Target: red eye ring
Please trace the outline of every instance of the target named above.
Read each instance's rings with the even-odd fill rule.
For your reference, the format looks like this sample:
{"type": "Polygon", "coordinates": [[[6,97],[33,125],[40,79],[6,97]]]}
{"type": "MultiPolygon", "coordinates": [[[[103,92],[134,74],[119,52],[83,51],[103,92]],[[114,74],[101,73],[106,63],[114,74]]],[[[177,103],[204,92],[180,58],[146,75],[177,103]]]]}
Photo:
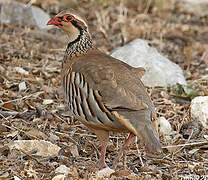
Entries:
{"type": "Polygon", "coordinates": [[[63,19],[64,21],[69,22],[75,19],[72,15],[68,14],[64,16],[63,19]]]}

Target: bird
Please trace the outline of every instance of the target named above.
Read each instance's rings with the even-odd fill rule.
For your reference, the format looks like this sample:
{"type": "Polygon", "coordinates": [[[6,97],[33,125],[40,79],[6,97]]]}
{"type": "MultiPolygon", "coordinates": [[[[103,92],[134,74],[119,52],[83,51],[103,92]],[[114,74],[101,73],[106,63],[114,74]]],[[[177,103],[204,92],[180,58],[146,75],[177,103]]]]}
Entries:
{"type": "Polygon", "coordinates": [[[157,134],[155,123],[155,109],[150,97],[147,92],[145,87],[140,79],[146,70],[141,67],[136,68],[129,65],[100,51],[99,49],[95,47],[88,25],[86,18],[77,11],[70,9],[62,11],[49,20],[47,25],[53,25],[63,30],[68,36],[68,42],[64,57],[63,56],[61,75],[63,89],[67,105],[72,112],[74,117],[90,129],[94,133],[95,133],[101,144],[101,150],[99,159],[95,166],[100,169],[107,167],[105,160],[106,150],[109,139],[109,132],[126,133],[130,133],[124,144],[120,149],[117,156],[112,163],[113,168],[116,168],[121,157],[135,138],[137,136],[146,148],[146,151],[151,154],[156,155],[162,154],[162,149],[160,141],[157,134]]]}

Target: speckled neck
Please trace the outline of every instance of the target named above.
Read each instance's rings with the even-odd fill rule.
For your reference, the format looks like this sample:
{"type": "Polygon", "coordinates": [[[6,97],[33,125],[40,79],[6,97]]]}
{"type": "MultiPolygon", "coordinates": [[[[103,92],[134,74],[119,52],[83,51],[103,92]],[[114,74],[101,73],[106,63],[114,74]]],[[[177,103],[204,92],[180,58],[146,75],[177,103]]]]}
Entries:
{"type": "Polygon", "coordinates": [[[93,44],[92,39],[89,33],[86,29],[81,29],[79,26],[78,30],[79,28],[80,33],[78,37],[73,41],[68,43],[67,48],[65,54],[66,57],[67,55],[67,58],[71,59],[71,58],[79,56],[87,53],[88,50],[93,49],[93,44]]]}

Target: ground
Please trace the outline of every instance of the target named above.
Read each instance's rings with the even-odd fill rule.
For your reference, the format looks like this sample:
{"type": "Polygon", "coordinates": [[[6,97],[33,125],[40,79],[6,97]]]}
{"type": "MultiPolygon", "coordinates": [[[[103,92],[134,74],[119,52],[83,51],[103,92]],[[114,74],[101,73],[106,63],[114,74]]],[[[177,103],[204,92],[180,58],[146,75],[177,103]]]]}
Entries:
{"type": "MultiPolygon", "coordinates": [[[[70,168],[72,173],[67,175],[73,179],[96,179],[96,169],[91,169],[90,165],[98,160],[99,143],[95,136],[83,125],[76,121],[66,109],[61,91],[61,82],[60,77],[61,63],[66,45],[65,35],[57,29],[46,32],[39,31],[36,27],[27,27],[22,25],[8,24],[0,24],[0,31],[0,139],[0,178],[11,179],[16,176],[22,179],[52,179],[55,175],[55,169],[63,164],[70,168]],[[16,140],[42,140],[50,141],[62,148],[58,155],[44,157],[33,155],[34,151],[28,152],[9,148],[8,144],[16,140]]],[[[208,57],[208,17],[198,17],[192,14],[183,12],[178,4],[161,10],[159,6],[143,3],[135,3],[135,1],[97,1],[90,0],[77,2],[73,1],[72,6],[80,11],[87,17],[96,46],[107,53],[115,48],[123,45],[136,38],[141,38],[147,40],[151,46],[156,48],[161,54],[176,63],[183,69],[189,88],[189,93],[185,92],[183,88],[179,85],[167,89],[159,87],[147,89],[157,110],[157,117],[163,116],[170,122],[175,134],[170,136],[170,140],[160,136],[163,147],[172,146],[171,148],[164,148],[165,158],[159,159],[146,157],[144,148],[139,145],[140,155],[136,143],[131,145],[127,154],[126,165],[127,171],[122,171],[109,178],[114,179],[121,179],[126,172],[128,179],[178,179],[187,177],[202,178],[208,174],[208,144],[206,140],[207,131],[197,120],[192,120],[190,116],[190,103],[193,98],[200,95],[208,96],[208,79],[207,75],[208,57]]],[[[109,145],[107,149],[107,164],[111,167],[114,159],[126,136],[125,134],[111,134],[109,145]]],[[[47,1],[47,5],[37,1],[36,5],[53,15],[62,8],[57,0],[47,1]]],[[[122,160],[116,171],[122,170],[122,160]]]]}

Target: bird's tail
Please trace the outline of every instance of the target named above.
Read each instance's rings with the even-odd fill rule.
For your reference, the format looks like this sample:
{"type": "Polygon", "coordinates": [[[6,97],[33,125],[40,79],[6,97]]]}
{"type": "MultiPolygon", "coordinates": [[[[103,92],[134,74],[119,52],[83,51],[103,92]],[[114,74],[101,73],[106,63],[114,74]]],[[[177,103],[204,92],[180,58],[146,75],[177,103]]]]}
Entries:
{"type": "Polygon", "coordinates": [[[145,146],[148,152],[154,155],[155,154],[160,154],[162,153],[162,149],[161,145],[157,136],[156,130],[154,128],[153,124],[151,120],[151,111],[143,110],[139,111],[135,111],[123,112],[121,111],[119,112],[117,117],[119,118],[120,123],[127,127],[129,130],[131,132],[137,136],[138,136],[145,146]]]}
{"type": "Polygon", "coordinates": [[[162,153],[162,148],[158,138],[157,138],[154,130],[150,127],[146,125],[145,126],[138,129],[137,130],[137,136],[139,136],[141,140],[144,144],[147,150],[152,154],[158,154],[162,153]]]}

